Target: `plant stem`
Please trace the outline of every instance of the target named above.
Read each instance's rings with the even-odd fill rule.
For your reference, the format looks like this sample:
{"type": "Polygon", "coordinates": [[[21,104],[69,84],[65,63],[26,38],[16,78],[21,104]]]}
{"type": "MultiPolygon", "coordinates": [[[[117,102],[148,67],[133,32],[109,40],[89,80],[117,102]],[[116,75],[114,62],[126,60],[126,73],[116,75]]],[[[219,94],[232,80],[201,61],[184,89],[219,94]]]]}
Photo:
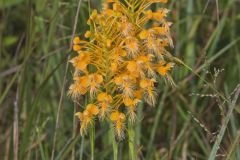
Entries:
{"type": "Polygon", "coordinates": [[[110,124],[110,136],[112,141],[113,153],[113,158],[114,160],[118,160],[118,142],[117,144],[114,132],[114,128],[113,124],[110,124]]]}
{"type": "Polygon", "coordinates": [[[141,135],[141,126],[142,118],[141,120],[142,116],[142,112],[144,104],[142,101],[138,106],[137,109],[137,113],[136,126],[136,130],[135,128],[136,134],[136,145],[139,146],[140,146],[141,142],[140,143],[141,135]]]}
{"type": "Polygon", "coordinates": [[[84,136],[82,136],[81,143],[80,152],[80,156],[79,160],[83,160],[83,155],[84,141],[84,136]]]}
{"type": "MultiPolygon", "coordinates": [[[[76,122],[76,116],[73,114],[73,124],[72,133],[72,137],[73,139],[76,135],[76,129],[77,131],[76,122]]],[[[73,147],[72,150],[72,155],[71,159],[73,160],[76,159],[75,156],[75,147],[73,147]]],[[[74,112],[73,113],[76,113],[76,106],[74,103],[74,112]]]]}
{"type": "Polygon", "coordinates": [[[94,147],[95,143],[95,128],[94,123],[93,123],[90,130],[90,140],[91,154],[91,160],[94,160],[94,149],[95,145],[94,147]]]}
{"type": "Polygon", "coordinates": [[[135,147],[135,131],[132,124],[131,120],[129,118],[128,123],[128,136],[129,140],[128,138],[129,146],[129,156],[130,160],[137,160],[137,157],[135,147]]]}

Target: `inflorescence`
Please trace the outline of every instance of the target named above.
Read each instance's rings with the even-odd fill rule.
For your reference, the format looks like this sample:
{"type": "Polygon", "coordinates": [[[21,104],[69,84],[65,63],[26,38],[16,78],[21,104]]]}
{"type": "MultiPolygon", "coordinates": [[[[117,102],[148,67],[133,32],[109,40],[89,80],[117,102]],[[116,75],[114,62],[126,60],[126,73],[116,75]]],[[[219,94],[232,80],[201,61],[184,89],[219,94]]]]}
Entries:
{"type": "Polygon", "coordinates": [[[75,37],[73,41],[73,50],[77,52],[77,56],[70,60],[75,69],[73,76],[74,83],[69,87],[69,95],[75,100],[84,95],[88,97],[88,103],[82,112],[77,112],[76,114],[80,120],[81,125],[80,130],[80,134],[85,134],[89,126],[93,124],[95,118],[99,117],[100,121],[108,119],[114,124],[116,136],[120,139],[124,137],[124,133],[126,118],[133,122],[136,120],[136,109],[139,103],[144,101],[153,107],[156,102],[156,85],[157,79],[165,79],[171,81],[169,72],[175,64],[168,58],[170,54],[166,51],[166,47],[172,46],[172,42],[170,34],[170,27],[171,23],[165,20],[169,10],[165,8],[160,8],[155,11],[150,10],[150,6],[154,3],[166,3],[168,0],[106,0],[103,4],[101,14],[94,9],[87,23],[91,29],[84,34],[85,40],[75,37]]]}

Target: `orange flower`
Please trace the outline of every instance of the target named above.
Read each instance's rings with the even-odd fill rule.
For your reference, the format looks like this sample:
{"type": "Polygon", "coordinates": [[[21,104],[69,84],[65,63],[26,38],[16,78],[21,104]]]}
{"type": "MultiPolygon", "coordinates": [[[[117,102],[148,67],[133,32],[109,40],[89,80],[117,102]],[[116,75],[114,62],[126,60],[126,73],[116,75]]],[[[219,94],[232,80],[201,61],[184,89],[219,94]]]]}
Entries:
{"type": "Polygon", "coordinates": [[[86,108],[87,109],[82,112],[78,112],[75,114],[79,119],[81,123],[80,132],[82,135],[86,133],[86,131],[87,127],[91,124],[94,117],[95,116],[99,113],[99,110],[96,105],[92,104],[88,104],[86,107],[86,108]]]}
{"type": "Polygon", "coordinates": [[[93,34],[89,31],[86,31],[85,35],[83,35],[87,38],[91,38],[89,37],[93,34]]]}
{"type": "Polygon", "coordinates": [[[99,91],[100,85],[103,81],[103,79],[102,75],[95,73],[88,75],[88,79],[89,87],[90,97],[94,98],[92,97],[99,91]]]}
{"type": "Polygon", "coordinates": [[[76,69],[77,70],[81,71],[85,73],[88,73],[87,68],[88,64],[89,66],[90,61],[90,57],[89,53],[85,52],[82,52],[78,55],[80,56],[75,57],[72,59],[70,61],[76,69]]]}
{"type": "Polygon", "coordinates": [[[137,38],[133,37],[127,37],[125,41],[126,48],[129,54],[129,56],[134,56],[139,50],[139,46],[137,38]]]}
{"type": "Polygon", "coordinates": [[[116,110],[117,111],[112,112],[110,116],[110,120],[114,122],[115,126],[115,131],[118,138],[121,139],[124,137],[123,130],[124,132],[124,123],[126,119],[126,118],[125,114],[116,110]]]}
{"type": "Polygon", "coordinates": [[[74,77],[74,81],[76,81],[69,87],[69,91],[68,93],[71,97],[75,99],[79,97],[81,95],[82,95],[86,94],[87,90],[88,85],[89,86],[88,82],[88,78],[85,76],[81,77],[74,77]]]}
{"type": "Polygon", "coordinates": [[[155,91],[154,84],[156,81],[155,79],[144,79],[140,81],[140,86],[142,89],[145,95],[144,99],[145,99],[148,104],[154,106],[156,101],[156,95],[155,91]]]}
{"type": "Polygon", "coordinates": [[[76,45],[80,44],[81,41],[79,37],[74,37],[73,42],[74,45],[76,45]]]}
{"type": "Polygon", "coordinates": [[[166,63],[165,61],[161,61],[156,65],[156,69],[159,74],[163,76],[165,76],[167,73],[174,65],[173,63],[166,63]]]}
{"type": "Polygon", "coordinates": [[[135,113],[137,104],[141,101],[137,99],[126,98],[124,99],[123,100],[123,101],[128,110],[130,117],[130,119],[133,123],[135,121],[136,115],[135,113]]]}
{"type": "Polygon", "coordinates": [[[99,105],[101,109],[100,110],[100,118],[102,119],[104,118],[107,111],[109,111],[110,104],[113,102],[112,96],[107,94],[108,93],[100,93],[97,98],[99,105]]]}

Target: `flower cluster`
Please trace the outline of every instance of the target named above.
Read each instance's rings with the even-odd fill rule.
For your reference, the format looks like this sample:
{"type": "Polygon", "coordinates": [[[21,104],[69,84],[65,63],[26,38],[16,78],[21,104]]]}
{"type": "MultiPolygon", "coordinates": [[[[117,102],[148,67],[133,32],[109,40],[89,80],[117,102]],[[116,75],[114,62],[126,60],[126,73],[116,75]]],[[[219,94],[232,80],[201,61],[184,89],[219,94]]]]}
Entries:
{"type": "Polygon", "coordinates": [[[160,8],[155,11],[150,10],[150,6],[154,3],[166,3],[168,0],[106,0],[103,4],[101,13],[98,13],[95,9],[92,13],[87,23],[90,25],[90,30],[85,32],[85,41],[76,36],[73,41],[73,50],[79,54],[70,61],[73,65],[75,69],[73,76],[74,83],[69,87],[69,95],[75,100],[84,95],[88,95],[90,104],[88,104],[83,112],[76,113],[80,120],[81,124],[80,134],[85,133],[89,125],[91,125],[95,117],[99,117],[100,120],[109,119],[114,123],[115,128],[115,132],[118,138],[123,138],[124,124],[127,118],[134,122],[136,116],[135,112],[138,105],[142,100],[153,106],[156,101],[156,87],[157,77],[164,79],[170,79],[169,72],[174,65],[168,57],[169,55],[165,48],[172,45],[172,42],[169,30],[171,23],[165,19],[169,11],[164,8],[160,8]]]}

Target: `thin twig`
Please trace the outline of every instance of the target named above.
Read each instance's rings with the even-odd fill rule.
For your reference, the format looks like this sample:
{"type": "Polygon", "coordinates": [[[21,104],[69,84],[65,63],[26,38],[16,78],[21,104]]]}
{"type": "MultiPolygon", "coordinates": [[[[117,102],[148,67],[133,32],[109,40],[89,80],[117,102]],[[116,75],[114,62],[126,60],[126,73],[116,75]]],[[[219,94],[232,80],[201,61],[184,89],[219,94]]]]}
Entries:
{"type": "Polygon", "coordinates": [[[210,0],[208,0],[204,8],[203,13],[203,15],[206,11],[208,7],[210,0]]]}
{"type": "Polygon", "coordinates": [[[18,123],[19,125],[18,120],[18,114],[19,110],[18,105],[18,94],[19,90],[17,87],[16,99],[14,103],[14,115],[13,130],[13,137],[14,153],[14,160],[18,160],[18,153],[19,137],[19,132],[18,123]]]}
{"type": "MultiPolygon", "coordinates": [[[[52,151],[51,160],[54,160],[55,153],[55,149],[56,141],[57,131],[59,128],[59,121],[60,113],[62,106],[64,90],[65,89],[67,73],[69,65],[68,60],[69,62],[70,56],[69,54],[68,56],[65,69],[64,77],[63,82],[63,86],[61,92],[61,94],[59,102],[57,114],[56,123],[54,134],[53,145],[52,151]]],[[[79,14],[80,8],[82,1],[83,0],[79,0],[77,11],[75,18],[71,40],[69,48],[69,53],[72,49],[72,41],[76,32],[76,30],[79,14]]]]}
{"type": "Polygon", "coordinates": [[[10,148],[11,144],[10,146],[11,140],[12,126],[8,128],[5,135],[6,140],[5,145],[5,160],[9,160],[10,158],[9,159],[10,154],[9,156],[10,150],[10,148]]]}
{"type": "Polygon", "coordinates": [[[21,64],[16,66],[15,66],[6,70],[2,72],[0,72],[0,78],[2,78],[9,75],[14,73],[20,70],[21,68],[21,64]]]}
{"type": "Polygon", "coordinates": [[[76,31],[77,24],[79,15],[80,8],[81,6],[82,0],[79,0],[77,11],[75,18],[73,29],[72,36],[71,35],[71,40],[69,48],[70,52],[72,49],[72,47],[73,41],[72,41],[75,35],[76,31]]]}
{"type": "Polygon", "coordinates": [[[217,22],[219,25],[220,20],[219,11],[219,5],[218,0],[214,0],[216,1],[216,5],[217,17],[217,22]]]}

